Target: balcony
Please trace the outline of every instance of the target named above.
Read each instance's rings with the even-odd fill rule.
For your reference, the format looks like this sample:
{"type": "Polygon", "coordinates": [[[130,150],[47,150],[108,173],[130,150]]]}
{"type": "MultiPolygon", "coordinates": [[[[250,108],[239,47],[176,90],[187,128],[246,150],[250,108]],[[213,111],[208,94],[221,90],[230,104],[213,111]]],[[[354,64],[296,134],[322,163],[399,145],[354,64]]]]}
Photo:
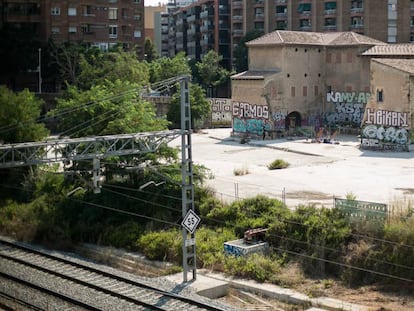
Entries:
{"type": "Polygon", "coordinates": [[[364,10],[364,8],[362,7],[354,7],[356,8],[351,8],[351,16],[359,15],[363,14],[364,10]]]}
{"type": "Polygon", "coordinates": [[[232,21],[235,22],[242,22],[243,20],[243,16],[239,15],[233,15],[232,17],[232,21]]]}
{"type": "Polygon", "coordinates": [[[275,0],[275,3],[278,4],[286,4],[287,2],[287,0],[275,0]]]}
{"type": "Polygon", "coordinates": [[[243,8],[243,3],[244,2],[240,1],[236,0],[238,1],[233,1],[232,4],[232,8],[236,9],[240,9],[243,8]]]}
{"type": "Polygon", "coordinates": [[[337,12],[336,9],[331,9],[327,10],[324,10],[324,15],[336,15],[337,12]]]}
{"type": "Polygon", "coordinates": [[[192,22],[196,21],[196,15],[192,15],[190,16],[189,16],[186,18],[187,22],[192,22]]]}
{"type": "Polygon", "coordinates": [[[364,28],[364,24],[362,23],[356,23],[351,25],[351,29],[360,29],[364,28]]]}
{"type": "Polygon", "coordinates": [[[239,37],[243,36],[244,33],[242,29],[235,29],[232,31],[232,35],[235,37],[239,37]]]}
{"type": "Polygon", "coordinates": [[[255,16],[254,21],[263,21],[264,19],[264,13],[256,13],[255,16]]]}
{"type": "Polygon", "coordinates": [[[335,31],[337,28],[337,26],[335,25],[324,25],[324,30],[329,31],[335,31]]]}

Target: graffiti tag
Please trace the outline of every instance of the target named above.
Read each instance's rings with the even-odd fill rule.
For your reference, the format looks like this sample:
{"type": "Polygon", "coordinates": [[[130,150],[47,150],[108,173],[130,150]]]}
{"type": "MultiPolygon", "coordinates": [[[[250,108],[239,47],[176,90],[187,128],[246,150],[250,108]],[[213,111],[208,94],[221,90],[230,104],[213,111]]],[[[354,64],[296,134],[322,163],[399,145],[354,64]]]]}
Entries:
{"type": "Polygon", "coordinates": [[[268,119],[269,117],[269,113],[268,106],[264,105],[260,105],[252,104],[244,102],[233,102],[233,117],[246,118],[255,118],[268,119]]]}
{"type": "Polygon", "coordinates": [[[367,118],[365,122],[367,124],[381,125],[385,126],[400,127],[408,127],[408,113],[404,112],[399,112],[383,110],[376,110],[368,108],[366,110],[367,114],[367,118]]]}
{"type": "Polygon", "coordinates": [[[364,127],[362,132],[363,138],[375,139],[381,142],[387,142],[399,144],[407,144],[409,139],[408,136],[408,131],[404,128],[388,127],[373,125],[368,125],[364,127]]]}

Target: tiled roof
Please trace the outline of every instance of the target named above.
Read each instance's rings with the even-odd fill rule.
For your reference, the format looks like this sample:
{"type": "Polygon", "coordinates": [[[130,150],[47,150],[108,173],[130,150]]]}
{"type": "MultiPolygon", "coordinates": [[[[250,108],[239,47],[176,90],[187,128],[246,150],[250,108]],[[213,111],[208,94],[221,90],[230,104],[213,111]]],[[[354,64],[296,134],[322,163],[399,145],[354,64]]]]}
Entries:
{"type": "Polygon", "coordinates": [[[414,59],[414,44],[388,44],[386,45],[378,45],[370,48],[361,55],[368,56],[412,56],[414,59]]]}
{"type": "Polygon", "coordinates": [[[236,74],[231,77],[233,79],[257,80],[259,80],[263,79],[268,76],[279,73],[281,71],[279,70],[248,70],[241,73],[236,74]]]}
{"type": "Polygon", "coordinates": [[[248,46],[261,45],[295,44],[306,45],[353,45],[368,44],[372,45],[381,44],[387,44],[383,42],[369,37],[352,32],[346,32],[324,33],[314,32],[292,31],[278,30],[264,35],[247,43],[248,46]]]}
{"type": "Polygon", "coordinates": [[[411,75],[414,75],[414,59],[406,59],[386,58],[374,58],[373,61],[389,66],[408,73],[411,75]]]}

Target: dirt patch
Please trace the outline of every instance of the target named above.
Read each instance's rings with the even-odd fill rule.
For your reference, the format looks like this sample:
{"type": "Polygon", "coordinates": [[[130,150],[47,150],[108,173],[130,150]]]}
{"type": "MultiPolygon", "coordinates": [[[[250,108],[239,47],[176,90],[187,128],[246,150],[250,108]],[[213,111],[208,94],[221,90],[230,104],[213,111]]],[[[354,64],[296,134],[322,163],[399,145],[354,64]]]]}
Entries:
{"type": "Polygon", "coordinates": [[[403,194],[406,195],[414,195],[414,188],[394,188],[397,190],[403,191],[403,194]]]}
{"type": "Polygon", "coordinates": [[[291,264],[283,269],[279,277],[282,282],[285,281],[287,287],[307,295],[311,298],[324,297],[328,297],[338,299],[343,301],[368,307],[374,311],[391,311],[414,310],[414,283],[403,286],[396,287],[390,285],[386,286],[375,285],[355,287],[350,287],[339,280],[333,279],[321,279],[323,278],[314,279],[304,275],[298,264],[291,264]]]}
{"type": "Polygon", "coordinates": [[[324,192],[312,191],[295,191],[293,192],[287,192],[286,194],[286,198],[293,199],[298,199],[317,200],[325,200],[332,199],[332,194],[322,193],[324,192]]]}

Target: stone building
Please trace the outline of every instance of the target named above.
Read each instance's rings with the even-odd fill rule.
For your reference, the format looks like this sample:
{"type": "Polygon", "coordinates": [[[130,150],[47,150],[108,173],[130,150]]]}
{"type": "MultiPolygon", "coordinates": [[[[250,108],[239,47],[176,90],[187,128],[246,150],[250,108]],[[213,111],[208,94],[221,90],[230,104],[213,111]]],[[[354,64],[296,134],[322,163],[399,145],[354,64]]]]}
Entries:
{"type": "Polygon", "coordinates": [[[306,131],[309,135],[321,127],[342,128],[359,128],[367,101],[370,95],[370,57],[362,57],[363,52],[376,45],[386,45],[386,43],[352,32],[326,33],[286,31],[275,31],[247,43],[249,51],[249,70],[232,76],[233,126],[234,133],[243,133],[247,132],[261,136],[263,131],[282,133],[286,131],[306,131]]]}
{"type": "Polygon", "coordinates": [[[412,129],[414,118],[414,96],[410,96],[414,93],[414,59],[378,58],[374,58],[371,62],[371,96],[366,106],[365,112],[362,123],[362,147],[389,150],[408,150],[408,144],[412,141],[413,130],[412,129]]]}

